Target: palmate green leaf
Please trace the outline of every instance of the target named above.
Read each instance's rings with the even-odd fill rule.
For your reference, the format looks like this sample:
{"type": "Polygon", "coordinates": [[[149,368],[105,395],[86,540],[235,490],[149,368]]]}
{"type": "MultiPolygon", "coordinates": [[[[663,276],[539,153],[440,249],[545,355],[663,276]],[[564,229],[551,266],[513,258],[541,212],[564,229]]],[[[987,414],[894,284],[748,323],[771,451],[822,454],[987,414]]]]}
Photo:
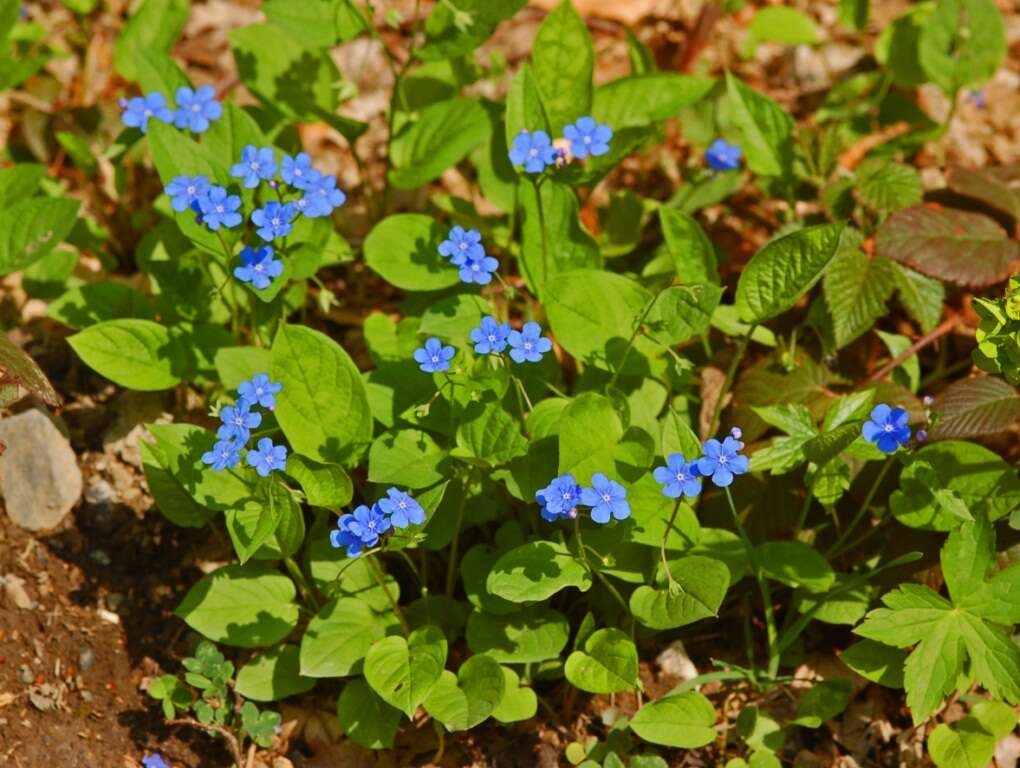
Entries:
{"type": "Polygon", "coordinates": [[[369,650],[365,659],[364,670],[365,677],[371,687],[384,701],[402,711],[410,718],[440,678],[447,656],[447,641],[441,630],[431,624],[414,631],[408,638],[393,636],[376,641],[369,650]]]}
{"type": "Polygon", "coordinates": [[[573,6],[571,0],[563,0],[544,19],[536,34],[532,49],[532,67],[553,135],[560,135],[564,127],[590,112],[593,90],[592,82],[595,56],[591,37],[584,21],[573,6]]]}
{"type": "Polygon", "coordinates": [[[669,695],[646,704],[639,709],[630,722],[630,727],[639,737],[651,743],[666,746],[693,749],[711,743],[717,736],[714,726],[716,718],[715,709],[711,702],[700,693],[689,691],[683,693],[669,695]]]}
{"type": "Polygon", "coordinates": [[[955,382],[939,395],[933,408],[939,415],[938,421],[930,433],[931,439],[964,438],[1000,432],[1010,428],[1020,417],[1020,396],[1015,388],[998,377],[981,377],[962,380],[955,382]]]}
{"type": "Polygon", "coordinates": [[[727,71],[726,78],[726,90],[730,120],[741,135],[740,145],[747,159],[748,167],[756,173],[768,176],[791,177],[793,170],[793,121],[789,114],[770,98],[750,88],[727,71]]]}
{"type": "Polygon", "coordinates": [[[456,98],[430,105],[421,112],[417,120],[393,138],[390,144],[391,167],[390,178],[395,187],[411,189],[421,186],[438,177],[448,168],[456,164],[485,139],[490,127],[481,103],[474,99],[456,98]]]}
{"type": "Polygon", "coordinates": [[[91,326],[68,338],[68,342],[83,361],[103,376],[127,388],[144,391],[154,391],[173,388],[187,372],[185,349],[172,338],[168,328],[151,320],[135,319],[108,320],[91,326]]]}
{"type": "Polygon", "coordinates": [[[632,614],[642,625],[655,629],[671,629],[690,624],[701,619],[716,616],[729,584],[729,571],[724,563],[710,558],[692,555],[670,563],[670,570],[678,587],[655,588],[648,586],[639,586],[631,595],[629,603],[632,614]]]}
{"type": "Polygon", "coordinates": [[[618,628],[599,629],[587,637],[581,650],[574,650],[566,660],[564,671],[567,681],[581,690],[593,693],[614,693],[633,689],[639,686],[638,677],[638,656],[636,647],[628,635],[618,628]]]}
{"type": "Polygon", "coordinates": [[[295,451],[323,462],[343,464],[360,451],[372,436],[372,419],[364,384],[360,374],[347,352],[326,335],[306,327],[282,324],[277,332],[272,349],[272,380],[283,384],[277,397],[275,415],[288,440],[295,451]]]}
{"type": "Polygon", "coordinates": [[[1006,54],[1006,38],[1003,20],[994,0],[937,0],[934,9],[921,31],[918,51],[920,63],[926,75],[947,94],[954,95],[962,88],[973,85],[981,85],[992,77],[1001,64],[1006,54]]]}
{"type": "Polygon", "coordinates": [[[394,286],[411,291],[432,291],[456,285],[459,281],[458,270],[447,262],[438,252],[438,246],[446,236],[436,218],[418,214],[394,214],[379,221],[365,239],[363,247],[367,265],[394,286]]]}
{"type": "Polygon", "coordinates": [[[271,645],[288,636],[297,625],[299,609],[294,602],[296,590],[290,579],[271,569],[249,564],[242,566],[224,566],[198,581],[189,591],[174,613],[196,631],[213,641],[237,647],[250,648],[271,645]]]}
{"type": "Polygon", "coordinates": [[[857,247],[843,247],[831,260],[823,278],[823,292],[832,322],[837,348],[842,348],[869,330],[887,311],[886,303],[892,295],[895,286],[894,265],[887,258],[876,256],[870,257],[857,247]]]}
{"type": "Polygon", "coordinates": [[[592,115],[597,121],[608,125],[616,131],[629,127],[641,127],[665,120],[675,115],[683,108],[694,104],[707,96],[715,84],[715,80],[711,78],[663,72],[629,76],[596,87],[592,102],[592,115]]]}
{"type": "Polygon", "coordinates": [[[530,288],[545,297],[547,284],[562,273],[572,270],[599,270],[602,265],[602,256],[595,241],[580,222],[577,196],[570,187],[552,179],[544,181],[537,193],[531,182],[522,180],[517,187],[523,217],[521,227],[521,265],[524,276],[530,288]],[[541,194],[543,209],[541,217],[538,208],[538,194],[541,194]],[[542,225],[544,216],[545,248],[542,239],[542,225]]]}
{"type": "Polygon", "coordinates": [[[825,224],[805,228],[771,241],[752,257],[740,275],[736,295],[736,305],[742,319],[750,323],[760,323],[775,317],[789,309],[814,285],[839,249],[844,229],[843,224],[825,224]]]}
{"type": "Polygon", "coordinates": [[[719,279],[715,249],[699,224],[689,213],[663,205],[658,210],[664,238],[673,261],[676,274],[679,280],[686,284],[719,284],[719,279]]]}
{"type": "Polygon", "coordinates": [[[423,703],[427,712],[451,731],[469,730],[488,718],[504,698],[506,684],[502,666],[488,655],[474,655],[463,663],[456,674],[445,670],[436,685],[430,690],[423,703]]]}
{"type": "Polygon", "coordinates": [[[835,573],[825,557],[811,546],[799,541],[770,541],[759,545],[757,549],[758,557],[767,576],[790,586],[802,586],[817,591],[827,590],[835,582],[835,573]]]}
{"type": "Polygon", "coordinates": [[[994,562],[994,535],[990,523],[982,516],[968,524],[961,526],[949,534],[940,552],[940,559],[943,573],[949,593],[954,603],[959,604],[983,586],[988,572],[994,562]]]}
{"type": "Polygon", "coordinates": [[[1020,567],[1014,565],[1000,571],[977,589],[963,596],[959,601],[960,606],[976,616],[1001,625],[1009,625],[1020,623],[1020,571],[1020,567]]]}
{"type": "Polygon", "coordinates": [[[22,270],[43,258],[66,238],[74,226],[80,202],[66,198],[35,197],[16,202],[0,210],[0,277],[22,270]]]}
{"type": "MultiPolygon", "coordinates": [[[[117,38],[114,55],[114,65],[117,71],[128,80],[135,80],[138,73],[136,62],[140,51],[146,50],[151,51],[168,52],[186,23],[189,13],[189,0],[144,0],[129,19],[117,38]]],[[[165,93],[169,101],[173,96],[169,93],[165,93]]]]}
{"type": "Polygon", "coordinates": [[[476,610],[469,615],[466,630],[466,637],[469,648],[476,654],[484,653],[502,663],[523,663],[536,662],[557,658],[567,643],[570,635],[570,626],[564,614],[544,606],[536,605],[507,614],[496,615],[476,610]]]}
{"type": "Polygon", "coordinates": [[[505,125],[505,136],[507,148],[511,147],[516,136],[523,130],[533,133],[539,129],[549,133],[549,121],[542,100],[541,94],[532,67],[528,64],[523,64],[511,81],[506,100],[505,125]]]}
{"type": "Polygon", "coordinates": [[[388,749],[392,747],[401,716],[400,710],[389,705],[373,691],[371,686],[361,677],[352,680],[344,686],[337,703],[337,717],[344,734],[357,744],[370,749],[388,749]]]}
{"type": "Polygon", "coordinates": [[[237,692],[246,698],[255,701],[275,701],[308,691],[315,685],[315,680],[300,675],[298,658],[299,650],[297,646],[290,644],[282,644],[254,657],[238,670],[235,685],[237,692]]]}
{"type": "Polygon", "coordinates": [[[483,43],[493,32],[499,23],[509,18],[526,4],[526,0],[459,0],[454,4],[436,3],[425,24],[426,44],[416,52],[417,57],[429,61],[454,58],[470,52],[483,43]],[[453,8],[470,18],[470,24],[461,23],[453,8]]]}
{"type": "Polygon", "coordinates": [[[311,678],[326,677],[342,677],[360,671],[361,663],[374,643],[385,636],[390,628],[394,628],[395,618],[390,614],[376,614],[365,601],[354,598],[339,598],[328,603],[310,621],[301,641],[299,658],[301,674],[311,678]]]}
{"type": "Polygon", "coordinates": [[[532,688],[520,685],[520,679],[516,672],[509,668],[504,666],[502,670],[504,678],[504,696],[492,713],[493,718],[502,723],[518,722],[531,719],[537,713],[537,696],[532,688]]]}
{"type": "Polygon", "coordinates": [[[541,540],[527,543],[504,554],[496,561],[486,580],[486,587],[490,593],[515,603],[543,600],[568,587],[577,587],[581,592],[589,590],[592,583],[591,571],[584,562],[575,557],[564,544],[541,540]]]}

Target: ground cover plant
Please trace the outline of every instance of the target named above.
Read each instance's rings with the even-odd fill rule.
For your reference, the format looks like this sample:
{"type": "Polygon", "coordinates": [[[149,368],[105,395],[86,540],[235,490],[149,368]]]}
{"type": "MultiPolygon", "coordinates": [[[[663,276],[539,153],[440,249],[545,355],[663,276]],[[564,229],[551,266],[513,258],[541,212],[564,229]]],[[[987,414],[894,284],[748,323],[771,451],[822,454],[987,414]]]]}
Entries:
{"type": "MultiPolygon", "coordinates": [[[[60,147],[72,184],[31,160],[35,150],[13,135],[0,170],[0,272],[44,304],[64,350],[90,381],[188,403],[147,424],[139,447],[147,493],[168,523],[219,540],[223,557],[187,584],[170,620],[194,640],[144,683],[168,727],[204,732],[237,767],[288,760],[287,702],[326,702],[331,728],[357,746],[385,756],[428,734],[427,746],[401,764],[468,765],[472,733],[528,733],[552,722],[560,733],[553,764],[631,768],[842,764],[853,752],[833,725],[870,690],[896,702],[897,716],[918,744],[914,763],[963,768],[1003,760],[1020,704],[1020,281],[1015,166],[940,168],[932,152],[1007,59],[1006,22],[993,0],[930,0],[877,23],[867,0],[842,0],[828,9],[839,30],[868,44],[864,59],[793,112],[733,70],[699,58],[711,31],[694,30],[681,67],[662,62],[631,30],[625,35],[628,73],[596,83],[596,49],[588,20],[570,0],[541,16],[529,53],[511,67],[498,49],[482,48],[525,0],[412,2],[409,12],[349,0],[267,0],[228,36],[237,89],[214,87],[179,65],[173,47],[193,8],[186,0],[141,0],[117,32],[113,60],[118,79],[102,105],[54,120],[38,139],[60,147]],[[387,90],[380,174],[357,151],[366,128],[343,105],[355,95],[331,51],[342,45],[375,45],[384,53],[392,86],[387,90]],[[353,188],[305,140],[310,124],[340,136],[341,150],[363,174],[353,188]],[[712,238],[720,210],[753,211],[758,236],[742,240],[712,238]],[[693,672],[656,677],[649,665],[664,650],[693,672]],[[919,93],[936,92],[951,106],[940,121],[920,108],[919,93]],[[830,763],[806,761],[814,745],[826,742],[830,763]],[[76,269],[80,253],[95,266],[84,280],[76,269]]],[[[708,30],[723,17],[740,18],[748,62],[762,45],[809,50],[821,40],[809,4],[705,3],[700,16],[708,30]]],[[[68,55],[20,3],[0,0],[4,88],[27,93],[43,67],[68,55]]],[[[0,336],[0,398],[10,404],[26,393],[57,407],[61,399],[20,347],[0,336]]],[[[905,759],[894,745],[872,743],[857,759],[882,766],[905,759]]],[[[62,4],[79,30],[104,11],[88,0],[62,4]]],[[[147,768],[172,762],[159,751],[144,754],[147,768]]]]}

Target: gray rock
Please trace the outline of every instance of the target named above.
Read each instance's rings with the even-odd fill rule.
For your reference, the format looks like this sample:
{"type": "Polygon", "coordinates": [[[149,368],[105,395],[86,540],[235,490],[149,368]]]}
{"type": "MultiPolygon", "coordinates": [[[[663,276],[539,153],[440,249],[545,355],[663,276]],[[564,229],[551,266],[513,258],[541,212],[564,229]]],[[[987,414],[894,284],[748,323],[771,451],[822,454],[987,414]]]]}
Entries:
{"type": "Polygon", "coordinates": [[[94,650],[88,644],[81,644],[78,662],[79,668],[82,672],[87,672],[91,669],[95,662],[96,658],[94,650]]]}
{"type": "Polygon", "coordinates": [[[77,502],[82,493],[82,476],[73,451],[68,441],[46,414],[38,410],[31,410],[0,421],[0,440],[8,446],[0,458],[0,492],[3,496],[8,517],[17,525],[28,530],[44,530],[56,527],[77,502]]]}
{"type": "Polygon", "coordinates": [[[3,587],[5,596],[8,603],[20,609],[30,609],[34,607],[35,603],[28,594],[25,588],[25,581],[12,573],[4,577],[0,577],[0,583],[3,587]]]}

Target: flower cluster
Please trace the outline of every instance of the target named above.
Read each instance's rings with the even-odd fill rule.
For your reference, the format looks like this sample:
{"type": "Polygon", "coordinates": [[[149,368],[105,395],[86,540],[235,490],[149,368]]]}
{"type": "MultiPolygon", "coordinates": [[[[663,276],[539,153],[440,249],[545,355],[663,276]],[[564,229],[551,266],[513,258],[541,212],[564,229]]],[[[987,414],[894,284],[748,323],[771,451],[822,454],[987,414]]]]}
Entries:
{"type": "Polygon", "coordinates": [[[895,453],[901,446],[905,447],[909,442],[911,435],[911,430],[908,424],[909,416],[906,410],[899,407],[893,408],[884,403],[875,406],[871,412],[869,420],[865,421],[862,427],[862,434],[866,440],[875,444],[880,451],[887,454],[895,453]]]}
{"type": "Polygon", "coordinates": [[[492,274],[499,268],[499,262],[487,254],[481,242],[481,235],[476,229],[467,230],[459,226],[454,226],[450,231],[446,240],[439,245],[438,252],[444,257],[449,258],[452,265],[458,267],[461,281],[470,284],[487,285],[492,279],[492,274]]]}
{"type": "MultiPolygon", "coordinates": [[[[275,396],[282,388],[281,383],[271,382],[267,374],[256,374],[251,381],[243,382],[238,389],[238,398],[235,405],[222,408],[220,412],[221,425],[217,431],[217,441],[211,450],[202,455],[202,461],[217,471],[234,468],[240,463],[242,452],[251,437],[251,431],[259,427],[262,421],[262,413],[252,409],[258,406],[271,411],[275,406],[275,396]]],[[[271,439],[263,437],[257,442],[257,450],[248,450],[246,458],[249,465],[255,468],[260,476],[265,477],[275,470],[284,470],[286,466],[287,450],[284,445],[274,445],[271,439]]]]}
{"type": "Polygon", "coordinates": [[[364,549],[374,547],[379,541],[381,536],[392,528],[404,529],[411,525],[419,525],[425,522],[426,514],[420,503],[407,493],[391,486],[387,491],[387,497],[379,500],[374,505],[359,505],[353,512],[341,515],[337,523],[337,529],[330,532],[330,544],[336,548],[346,547],[348,557],[358,556],[364,549]]]}
{"type": "MultiPolygon", "coordinates": [[[[527,173],[536,174],[543,172],[548,166],[557,165],[566,159],[565,152],[558,150],[547,133],[541,129],[531,132],[522,129],[514,139],[508,153],[511,163],[516,166],[523,166],[527,173]]],[[[613,136],[613,131],[609,126],[597,123],[592,117],[586,116],[578,119],[574,124],[565,126],[563,130],[563,142],[569,144],[571,155],[576,158],[598,157],[609,152],[609,143],[613,136]]]]}
{"type": "MultiPolygon", "coordinates": [[[[532,322],[525,323],[521,330],[512,329],[508,322],[501,323],[491,316],[487,316],[469,333],[476,354],[500,356],[509,347],[509,356],[515,363],[539,362],[544,354],[552,350],[552,342],[547,338],[542,336],[542,330],[538,323],[532,322]]],[[[440,339],[432,337],[426,340],[424,346],[414,351],[414,358],[423,372],[430,373],[444,372],[450,368],[450,362],[457,352],[453,346],[443,344],[440,339]]]]}
{"type": "Polygon", "coordinates": [[[541,506],[541,515],[546,521],[553,522],[560,519],[573,519],[577,517],[579,504],[590,507],[591,520],[604,525],[613,519],[623,520],[629,517],[631,512],[626,490],[621,484],[608,478],[603,472],[597,472],[591,477],[591,486],[582,488],[570,472],[553,479],[547,487],[536,492],[536,499],[541,506]]]}
{"type": "Polygon", "coordinates": [[[121,99],[122,121],[127,127],[138,128],[146,134],[149,120],[153,118],[181,129],[188,129],[195,133],[202,133],[209,129],[210,124],[222,115],[222,106],[215,98],[215,90],[207,85],[196,89],[184,86],[178,89],[175,95],[176,107],[169,105],[164,94],[156,92],[129,99],[121,99]]]}
{"type": "Polygon", "coordinates": [[[722,171],[737,170],[740,166],[742,151],[738,145],[732,144],[721,138],[717,138],[708,148],[705,153],[705,159],[710,168],[722,171]]]}
{"type": "Polygon", "coordinates": [[[699,495],[702,489],[702,478],[710,478],[717,487],[727,487],[733,482],[734,476],[746,473],[749,469],[749,459],[740,453],[744,446],[740,439],[742,435],[741,430],[735,427],[724,440],[709,439],[702,446],[702,456],[688,461],[682,453],[674,453],[667,456],[666,465],[655,468],[652,475],[656,481],[663,486],[662,493],[669,498],[692,497],[699,495]]]}

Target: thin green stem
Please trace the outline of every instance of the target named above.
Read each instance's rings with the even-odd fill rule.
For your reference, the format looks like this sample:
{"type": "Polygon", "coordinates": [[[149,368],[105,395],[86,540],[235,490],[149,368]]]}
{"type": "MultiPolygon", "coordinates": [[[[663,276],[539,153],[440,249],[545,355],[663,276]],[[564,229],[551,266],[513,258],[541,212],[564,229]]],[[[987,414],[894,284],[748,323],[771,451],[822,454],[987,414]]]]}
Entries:
{"type": "Polygon", "coordinates": [[[447,568],[445,587],[445,594],[448,598],[452,597],[456,581],[459,539],[465,511],[468,483],[466,479],[461,488],[461,496],[458,505],[455,526],[452,540],[451,540],[449,560],[447,568]]]}
{"type": "Polygon", "coordinates": [[[517,388],[527,404],[529,414],[535,409],[526,390],[519,378],[511,374],[511,377],[515,383],[517,388]]]}
{"type": "Polygon", "coordinates": [[[666,552],[667,541],[670,533],[671,532],[681,504],[681,500],[679,497],[676,501],[666,528],[661,541],[660,551],[662,564],[664,572],[670,586],[676,583],[669,567],[666,552]]]}
{"type": "Polygon", "coordinates": [[[539,221],[542,255],[542,284],[543,294],[548,279],[549,267],[548,246],[547,241],[546,222],[541,192],[541,180],[537,181],[533,180],[533,184],[536,196],[536,201],[539,221]]]}
{"type": "Polygon", "coordinates": [[[719,426],[720,418],[726,396],[731,387],[739,365],[744,355],[756,325],[752,324],[741,339],[728,369],[713,410],[713,413],[708,432],[708,437],[714,436],[719,426]]]}
{"type": "Polygon", "coordinates": [[[320,607],[314,597],[314,594],[303,573],[298,565],[291,557],[284,558],[284,563],[287,570],[296,583],[303,600],[309,606],[317,610],[320,607]]]}
{"type": "Polygon", "coordinates": [[[843,546],[851,534],[862,521],[867,514],[871,503],[885,477],[893,463],[891,455],[886,460],[872,484],[863,502],[852,520],[825,554],[830,559],[843,552],[843,546]]]}
{"type": "Polygon", "coordinates": [[[621,607],[630,620],[633,630],[634,619],[630,611],[629,606],[617,589],[611,583],[608,578],[597,569],[592,569],[595,574],[621,607]]]}
{"type": "Polygon", "coordinates": [[[406,636],[410,635],[410,627],[402,610],[396,600],[386,581],[381,568],[374,554],[367,556],[369,567],[378,583],[384,592],[406,636]]]}
{"type": "Polygon", "coordinates": [[[641,315],[637,321],[632,331],[618,365],[606,387],[607,391],[614,386],[632,348],[639,334],[648,315],[666,288],[663,288],[647,303],[641,315]]]}
{"type": "Polygon", "coordinates": [[[779,665],[779,652],[777,644],[777,631],[770,590],[755,548],[748,535],[740,519],[730,490],[727,486],[724,490],[731,512],[736,530],[744,545],[753,575],[758,584],[763,603],[766,624],[768,663],[768,675],[773,678],[777,673],[779,665]]]}
{"type": "Polygon", "coordinates": [[[581,532],[581,526],[580,515],[575,515],[574,520],[575,537],[578,545],[578,554],[587,567],[592,568],[588,562],[581,532]]]}

